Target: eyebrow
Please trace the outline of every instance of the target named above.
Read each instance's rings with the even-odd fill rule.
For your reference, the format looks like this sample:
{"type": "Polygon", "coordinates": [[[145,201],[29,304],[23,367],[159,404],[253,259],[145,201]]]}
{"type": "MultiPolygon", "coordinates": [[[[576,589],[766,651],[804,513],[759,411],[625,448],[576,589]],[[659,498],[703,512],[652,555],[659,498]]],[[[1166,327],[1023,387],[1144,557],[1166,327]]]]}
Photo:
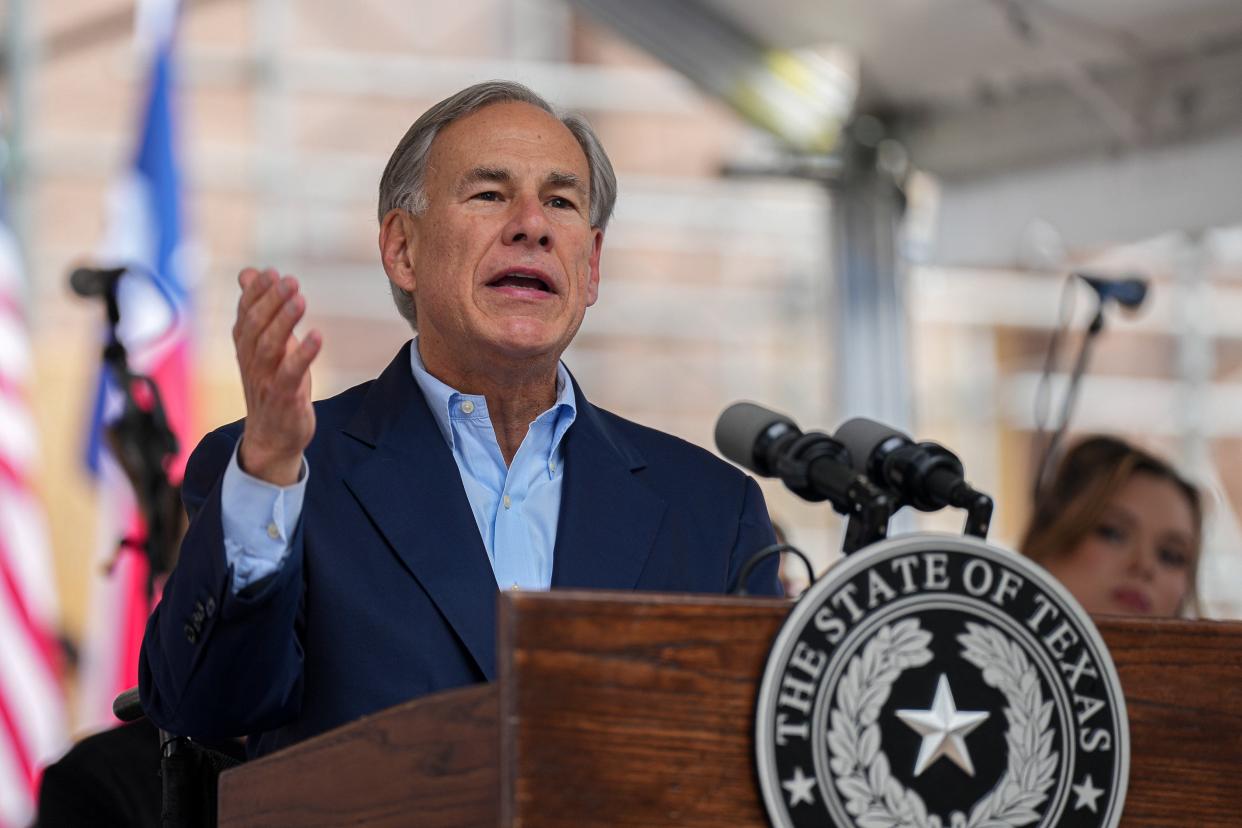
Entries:
{"type": "Polygon", "coordinates": [[[1178,551],[1184,551],[1188,552],[1195,551],[1196,547],[1193,538],[1180,530],[1171,530],[1160,535],[1159,540],[1163,543],[1179,547],[1185,547],[1178,551]]]}
{"type": "Polygon", "coordinates": [[[475,167],[463,175],[459,181],[456,189],[459,195],[475,184],[480,182],[507,183],[511,181],[512,177],[508,171],[502,168],[486,167],[475,167]]]}
{"type": "MultiPolygon", "coordinates": [[[[1195,551],[1197,547],[1193,534],[1189,535],[1180,529],[1174,529],[1164,530],[1157,535],[1157,539],[1163,543],[1172,543],[1186,546],[1188,551],[1195,551]]],[[[1103,519],[1114,518],[1119,519],[1130,528],[1139,522],[1138,516],[1127,507],[1116,504],[1108,504],[1102,516],[1103,519]]]]}
{"type": "Polygon", "coordinates": [[[561,171],[554,171],[549,174],[545,180],[546,183],[556,188],[568,188],[574,190],[585,198],[587,194],[587,190],[581,178],[576,173],[561,171]]]}
{"type": "Polygon", "coordinates": [[[1114,518],[1131,525],[1137,522],[1137,516],[1128,508],[1116,503],[1106,503],[1100,515],[1102,519],[1114,518]]]}

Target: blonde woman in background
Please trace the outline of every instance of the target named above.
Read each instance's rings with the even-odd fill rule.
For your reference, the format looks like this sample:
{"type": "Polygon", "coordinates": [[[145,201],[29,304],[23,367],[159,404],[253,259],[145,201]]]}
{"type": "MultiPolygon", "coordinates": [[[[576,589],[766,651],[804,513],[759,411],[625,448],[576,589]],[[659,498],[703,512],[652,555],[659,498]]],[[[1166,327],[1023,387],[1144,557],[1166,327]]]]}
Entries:
{"type": "Polygon", "coordinates": [[[1096,436],[1079,441],[1063,458],[1051,482],[1038,499],[1033,517],[1020,546],[1022,553],[1041,564],[1060,580],[1089,613],[1172,617],[1197,611],[1196,579],[1202,535],[1203,512],[1200,492],[1167,462],[1116,437],[1096,436]]]}

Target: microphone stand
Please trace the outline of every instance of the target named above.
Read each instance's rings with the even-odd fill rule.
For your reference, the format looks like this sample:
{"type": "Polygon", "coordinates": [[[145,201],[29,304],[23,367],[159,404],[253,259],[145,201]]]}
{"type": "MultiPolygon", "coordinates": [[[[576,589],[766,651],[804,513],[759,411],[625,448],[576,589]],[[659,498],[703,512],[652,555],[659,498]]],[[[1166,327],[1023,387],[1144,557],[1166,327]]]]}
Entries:
{"type": "Polygon", "coordinates": [[[889,496],[881,491],[875,493],[860,491],[856,493],[851,490],[849,501],[850,510],[841,552],[848,555],[871,544],[886,538],[890,519],[895,510],[895,504],[889,496]]]}
{"type": "Polygon", "coordinates": [[[120,550],[131,549],[144,553],[149,565],[146,588],[148,600],[153,596],[155,578],[171,571],[181,532],[179,492],[167,475],[167,463],[178,452],[178,441],[168,423],[159,388],[151,377],[131,372],[126,349],[117,334],[121,316],[117,292],[118,284],[126,268],[96,271],[103,281],[100,294],[104,299],[108,322],[107,340],[102,350],[102,363],[123,395],[122,413],[105,431],[108,445],[133,486],[146,527],[146,540],[141,546],[134,538],[121,538],[120,550]],[[138,398],[138,389],[142,389],[143,401],[138,398]]]}
{"type": "Polygon", "coordinates": [[[840,470],[849,468],[848,457],[838,443],[819,432],[809,432],[798,437],[781,457],[775,471],[791,490],[803,498],[811,501],[829,499],[834,509],[848,519],[842,550],[846,555],[886,537],[889,520],[899,504],[891,495],[873,484],[864,476],[852,473],[843,495],[829,497],[816,492],[840,490],[832,484],[815,486],[812,481],[839,480],[840,470]]]}
{"type": "Polygon", "coordinates": [[[966,517],[963,533],[983,540],[987,539],[994,508],[994,502],[990,496],[963,484],[960,492],[956,492],[951,505],[966,511],[966,517]]]}
{"type": "Polygon", "coordinates": [[[1037,500],[1049,483],[1048,478],[1058,457],[1061,445],[1071,420],[1082,378],[1085,373],[1094,344],[1104,326],[1103,300],[1097,299],[1095,314],[1087,328],[1080,346],[1072,371],[1069,385],[1063,402],[1061,416],[1057,429],[1047,443],[1036,477],[1035,495],[1037,500]]]}

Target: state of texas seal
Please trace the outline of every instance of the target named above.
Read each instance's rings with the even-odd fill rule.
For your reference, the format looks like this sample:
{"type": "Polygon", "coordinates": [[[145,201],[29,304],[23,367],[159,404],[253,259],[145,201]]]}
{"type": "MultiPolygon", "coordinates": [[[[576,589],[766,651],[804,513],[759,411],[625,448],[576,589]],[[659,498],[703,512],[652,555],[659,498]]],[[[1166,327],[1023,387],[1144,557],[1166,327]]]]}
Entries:
{"type": "Polygon", "coordinates": [[[832,825],[849,828],[1115,828],[1120,819],[1129,768],[1129,726],[1116,670],[1094,625],[1072,597],[1044,570],[1022,557],[971,538],[916,533],[883,542],[852,555],[831,569],[796,605],[773,643],[759,690],[756,717],[756,750],[760,787],[771,823],[782,828],[832,825]]]}

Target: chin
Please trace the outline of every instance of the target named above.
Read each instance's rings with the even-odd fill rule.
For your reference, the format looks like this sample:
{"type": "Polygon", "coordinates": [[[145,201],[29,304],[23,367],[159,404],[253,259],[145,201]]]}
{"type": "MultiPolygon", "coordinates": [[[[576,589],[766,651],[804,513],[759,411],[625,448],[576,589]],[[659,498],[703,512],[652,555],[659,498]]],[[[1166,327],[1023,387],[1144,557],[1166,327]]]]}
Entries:
{"type": "Polygon", "coordinates": [[[558,358],[572,339],[576,326],[573,331],[567,332],[563,326],[550,324],[546,321],[524,317],[504,321],[496,326],[488,339],[497,350],[512,358],[530,358],[554,353],[558,358]]]}
{"type": "Polygon", "coordinates": [[[1104,608],[1097,610],[1099,614],[1136,617],[1158,617],[1163,614],[1151,607],[1141,607],[1133,605],[1114,599],[1104,602],[1104,608]]]}
{"type": "Polygon", "coordinates": [[[560,338],[553,336],[542,330],[513,329],[497,332],[488,339],[491,349],[509,359],[532,359],[552,354],[559,358],[560,353],[563,349],[560,338]]]}

